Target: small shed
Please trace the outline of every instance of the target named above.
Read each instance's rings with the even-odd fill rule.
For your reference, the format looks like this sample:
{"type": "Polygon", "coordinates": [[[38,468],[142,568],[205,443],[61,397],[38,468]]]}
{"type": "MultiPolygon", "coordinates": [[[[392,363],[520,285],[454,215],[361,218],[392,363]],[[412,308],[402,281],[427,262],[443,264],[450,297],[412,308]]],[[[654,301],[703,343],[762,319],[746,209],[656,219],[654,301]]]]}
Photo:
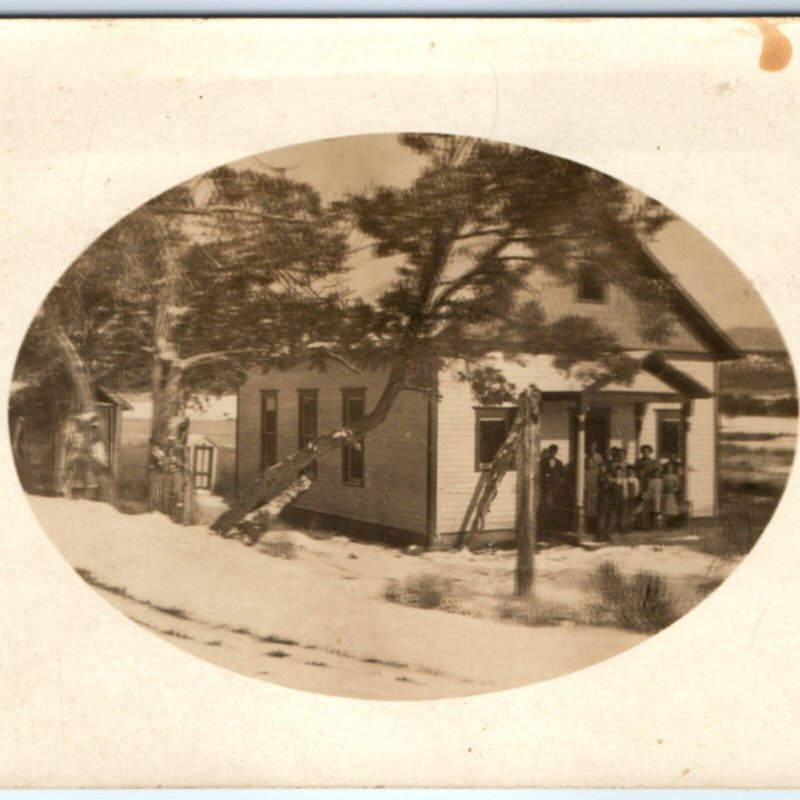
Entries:
{"type": "Polygon", "coordinates": [[[216,485],[218,466],[218,446],[205,435],[197,433],[188,433],[189,461],[193,477],[193,484],[196,491],[212,493],[216,485]]]}
{"type": "MultiPolygon", "coordinates": [[[[10,413],[10,423],[15,464],[24,490],[36,494],[53,495],[56,490],[56,469],[62,448],[59,435],[66,412],[66,403],[54,403],[33,395],[27,395],[19,402],[13,403],[10,413]]],[[[96,390],[97,414],[111,468],[116,470],[120,449],[123,411],[132,410],[132,406],[118,393],[99,385],[96,390]]]]}

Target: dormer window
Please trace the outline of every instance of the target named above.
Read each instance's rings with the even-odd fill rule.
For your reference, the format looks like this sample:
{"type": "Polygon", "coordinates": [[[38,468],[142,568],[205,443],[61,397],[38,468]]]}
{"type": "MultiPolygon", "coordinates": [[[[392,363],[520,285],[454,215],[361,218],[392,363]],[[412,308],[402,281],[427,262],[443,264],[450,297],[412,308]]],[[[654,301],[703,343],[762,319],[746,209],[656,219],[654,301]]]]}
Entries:
{"type": "Polygon", "coordinates": [[[578,274],[577,291],[578,300],[582,302],[595,303],[604,303],[606,300],[606,286],[602,275],[596,267],[588,265],[584,265],[579,268],[578,274]]]}

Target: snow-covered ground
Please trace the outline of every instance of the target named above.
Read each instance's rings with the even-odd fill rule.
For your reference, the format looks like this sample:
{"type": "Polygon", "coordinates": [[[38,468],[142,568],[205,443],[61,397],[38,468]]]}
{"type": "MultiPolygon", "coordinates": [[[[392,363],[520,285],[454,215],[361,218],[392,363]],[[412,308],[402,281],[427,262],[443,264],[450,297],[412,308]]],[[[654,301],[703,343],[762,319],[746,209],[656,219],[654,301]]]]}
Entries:
{"type": "MultiPolygon", "coordinates": [[[[31,504],[42,525],[67,559],[107,600],[132,619],[188,651],[228,669],[295,688],[347,696],[388,699],[423,699],[466,695],[522,685],[583,668],[638,644],[646,636],[611,628],[574,625],[529,627],[497,619],[497,606],[511,597],[515,553],[434,552],[413,556],[388,547],[351,541],[343,537],[315,538],[293,529],[268,533],[267,542],[292,542],[295,558],[287,559],[214,536],[205,527],[178,527],[159,514],[123,515],[104,504],[31,496],[31,504]],[[384,600],[386,581],[426,573],[447,577],[470,598],[464,614],[411,608],[384,600]]],[[[684,546],[657,547],[644,545],[591,551],[556,546],[537,555],[536,601],[575,605],[584,603],[587,574],[603,560],[614,560],[624,572],[645,568],[666,575],[673,587],[696,599],[695,589],[700,583],[724,577],[732,567],[684,546]]]]}
{"type": "Polygon", "coordinates": [[[796,448],[797,444],[798,421],[796,417],[742,416],[729,416],[721,415],[720,420],[720,426],[723,433],[728,434],[728,440],[740,447],[753,449],[784,450],[796,448]],[[736,434],[750,435],[755,434],[770,438],[744,439],[736,438],[736,434]]]}
{"type": "Polygon", "coordinates": [[[757,416],[734,416],[720,415],[720,423],[722,431],[728,433],[749,433],[768,434],[776,436],[789,436],[796,437],[798,430],[798,421],[797,417],[757,416]]]}

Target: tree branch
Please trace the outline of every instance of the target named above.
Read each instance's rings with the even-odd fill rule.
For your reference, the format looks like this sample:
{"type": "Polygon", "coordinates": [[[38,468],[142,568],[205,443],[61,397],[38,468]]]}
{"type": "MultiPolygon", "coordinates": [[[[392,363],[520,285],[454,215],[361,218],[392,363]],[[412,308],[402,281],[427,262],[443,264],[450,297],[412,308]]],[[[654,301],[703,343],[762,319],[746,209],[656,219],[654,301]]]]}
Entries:
{"type": "Polygon", "coordinates": [[[360,374],[360,371],[354,366],[347,361],[344,357],[324,346],[319,346],[309,345],[308,349],[316,353],[321,353],[344,366],[348,370],[356,374],[360,374]]]}
{"type": "Polygon", "coordinates": [[[217,351],[212,351],[201,353],[179,360],[176,365],[185,371],[200,364],[211,361],[228,359],[234,355],[251,354],[255,355],[262,351],[256,348],[246,348],[244,349],[217,351]]]}
{"type": "Polygon", "coordinates": [[[194,216],[210,216],[217,213],[232,214],[238,214],[252,218],[297,225],[313,225],[315,221],[285,216],[247,209],[235,206],[217,205],[200,208],[192,208],[176,206],[164,206],[148,209],[152,214],[178,214],[194,216]]]}

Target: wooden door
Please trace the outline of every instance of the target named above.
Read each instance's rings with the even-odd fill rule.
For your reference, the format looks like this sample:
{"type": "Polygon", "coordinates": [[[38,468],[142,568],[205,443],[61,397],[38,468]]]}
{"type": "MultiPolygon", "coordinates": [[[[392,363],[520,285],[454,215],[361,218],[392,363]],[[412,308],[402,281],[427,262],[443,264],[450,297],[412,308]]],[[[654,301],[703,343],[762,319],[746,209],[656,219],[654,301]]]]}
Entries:
{"type": "Polygon", "coordinates": [[[213,463],[214,455],[214,449],[208,445],[198,445],[193,448],[193,464],[194,488],[200,490],[212,490],[213,463]]]}

